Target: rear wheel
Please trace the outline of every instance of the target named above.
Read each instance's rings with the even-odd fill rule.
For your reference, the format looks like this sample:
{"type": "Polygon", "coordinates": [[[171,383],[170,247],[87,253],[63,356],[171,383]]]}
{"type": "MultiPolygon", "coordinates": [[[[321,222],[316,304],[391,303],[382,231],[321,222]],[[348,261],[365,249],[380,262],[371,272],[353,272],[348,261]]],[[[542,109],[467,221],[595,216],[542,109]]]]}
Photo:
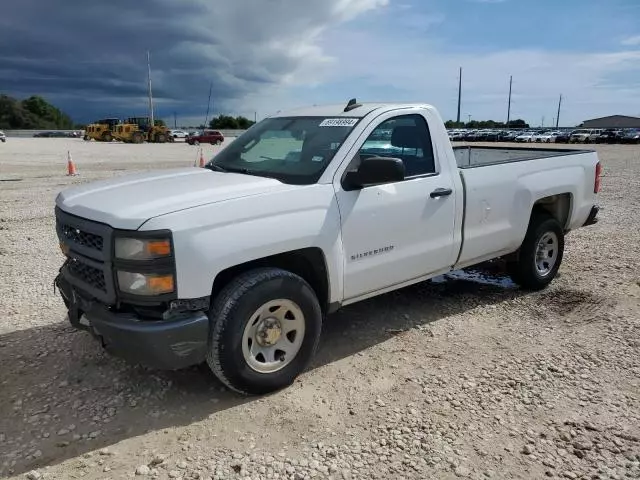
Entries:
{"type": "Polygon", "coordinates": [[[215,143],[216,146],[218,146],[222,144],[222,141],[220,140],[216,140],[215,143]]]}
{"type": "Polygon", "coordinates": [[[113,138],[111,134],[112,133],[106,132],[101,137],[103,141],[107,142],[111,142],[113,139],[113,138]]]}
{"type": "Polygon", "coordinates": [[[540,290],[546,287],[555,277],[562,262],[564,247],[564,233],[560,224],[556,219],[545,213],[534,213],[522,244],[515,260],[508,265],[509,273],[514,282],[529,290],[540,290]]]}
{"type": "Polygon", "coordinates": [[[132,143],[138,144],[142,143],[144,139],[142,133],[140,132],[135,132],[131,135],[131,139],[132,143]]]}
{"type": "Polygon", "coordinates": [[[250,271],[240,275],[230,282],[216,298],[210,312],[211,326],[207,362],[216,376],[231,389],[244,394],[264,394],[289,386],[307,367],[315,352],[320,336],[322,321],[322,312],[314,291],[304,279],[290,272],[274,268],[265,268],[250,271]]]}
{"type": "Polygon", "coordinates": [[[166,136],[163,134],[161,133],[156,135],[156,142],[159,143],[165,143],[166,141],[166,136]]]}

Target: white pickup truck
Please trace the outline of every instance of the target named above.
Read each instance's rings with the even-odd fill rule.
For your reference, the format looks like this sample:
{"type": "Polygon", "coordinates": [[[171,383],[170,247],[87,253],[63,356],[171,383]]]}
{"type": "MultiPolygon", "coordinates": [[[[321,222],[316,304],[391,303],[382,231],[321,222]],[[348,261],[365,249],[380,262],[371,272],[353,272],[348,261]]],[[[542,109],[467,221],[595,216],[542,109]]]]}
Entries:
{"type": "Polygon", "coordinates": [[[56,200],[56,229],[66,259],[56,280],[74,326],[89,330],[112,352],[130,360],[165,369],[178,369],[206,361],[218,378],[231,389],[248,394],[261,394],[288,386],[305,369],[316,350],[324,316],[339,307],[494,258],[505,257],[511,277],[525,289],[542,289],[555,277],[563,256],[565,233],[597,221],[600,166],[596,152],[553,149],[482,147],[452,147],[441,118],[434,107],[422,104],[359,104],[352,99],[346,106],[318,106],[277,114],[258,123],[217,154],[204,168],[161,170],[90,183],[60,192],[56,200]]]}

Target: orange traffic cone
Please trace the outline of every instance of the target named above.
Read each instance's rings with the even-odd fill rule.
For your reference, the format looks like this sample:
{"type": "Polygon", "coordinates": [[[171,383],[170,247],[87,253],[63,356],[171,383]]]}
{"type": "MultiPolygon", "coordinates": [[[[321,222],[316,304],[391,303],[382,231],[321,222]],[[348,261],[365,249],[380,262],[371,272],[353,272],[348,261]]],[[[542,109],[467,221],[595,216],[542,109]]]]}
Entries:
{"type": "Polygon", "coordinates": [[[74,163],[69,151],[68,152],[68,156],[67,169],[68,171],[67,176],[74,176],[78,175],[75,164],[74,163]]]}
{"type": "Polygon", "coordinates": [[[199,167],[202,168],[206,167],[205,166],[205,160],[204,158],[202,148],[200,151],[199,167]]]}

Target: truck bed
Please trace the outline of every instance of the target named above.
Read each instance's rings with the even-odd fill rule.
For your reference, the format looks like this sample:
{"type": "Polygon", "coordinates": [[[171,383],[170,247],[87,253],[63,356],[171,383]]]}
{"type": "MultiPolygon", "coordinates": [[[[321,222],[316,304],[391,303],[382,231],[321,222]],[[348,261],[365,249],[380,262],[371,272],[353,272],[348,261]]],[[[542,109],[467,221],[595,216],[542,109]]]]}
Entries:
{"type": "Polygon", "coordinates": [[[561,221],[566,231],[583,226],[595,201],[594,180],[598,159],[595,151],[561,149],[531,148],[471,147],[457,147],[454,152],[464,188],[463,244],[458,263],[458,268],[474,264],[487,259],[482,256],[490,251],[498,256],[515,251],[521,243],[529,223],[531,208],[537,198],[546,198],[560,195],[562,204],[568,207],[567,217],[561,221]]]}
{"type": "Polygon", "coordinates": [[[453,147],[457,165],[460,168],[472,168],[480,166],[531,160],[535,160],[553,157],[580,154],[589,152],[589,150],[567,149],[535,148],[515,148],[493,147],[457,146],[453,147]]]}

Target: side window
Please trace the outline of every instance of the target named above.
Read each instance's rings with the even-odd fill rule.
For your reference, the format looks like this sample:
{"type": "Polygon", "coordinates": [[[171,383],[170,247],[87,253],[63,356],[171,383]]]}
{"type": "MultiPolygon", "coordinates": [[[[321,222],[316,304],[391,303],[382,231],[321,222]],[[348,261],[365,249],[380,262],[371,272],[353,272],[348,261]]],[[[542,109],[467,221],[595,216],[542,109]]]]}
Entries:
{"type": "Polygon", "coordinates": [[[360,159],[368,157],[377,156],[399,158],[404,162],[407,177],[436,173],[434,156],[430,134],[426,120],[421,115],[414,114],[394,117],[387,120],[378,125],[364,143],[359,152],[360,159]]]}

